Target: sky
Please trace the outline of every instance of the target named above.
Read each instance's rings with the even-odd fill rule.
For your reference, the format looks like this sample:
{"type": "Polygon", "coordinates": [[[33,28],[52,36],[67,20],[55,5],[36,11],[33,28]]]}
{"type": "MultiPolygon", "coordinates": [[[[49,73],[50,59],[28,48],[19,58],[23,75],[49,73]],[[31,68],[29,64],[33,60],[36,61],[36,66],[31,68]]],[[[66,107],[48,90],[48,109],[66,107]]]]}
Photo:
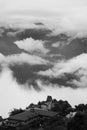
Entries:
{"type": "Polygon", "coordinates": [[[70,26],[70,29],[86,29],[87,25],[87,1],[85,0],[53,0],[0,0],[0,9],[1,21],[9,21],[9,17],[11,19],[15,19],[15,20],[20,18],[25,19],[23,18],[29,19],[33,17],[34,19],[37,18],[42,18],[47,19],[53,22],[55,26],[54,18],[57,26],[60,19],[63,24],[66,23],[64,26],[69,26],[68,29],[70,26]]]}
{"type": "Polygon", "coordinates": [[[79,18],[83,18],[81,17],[85,18],[86,16],[87,5],[87,1],[85,0],[60,0],[62,1],[58,0],[35,0],[37,1],[33,0],[7,0],[8,1],[4,0],[0,0],[0,15],[5,16],[6,18],[7,14],[11,13],[15,13],[17,16],[18,12],[20,14],[22,10],[22,16],[24,12],[24,14],[28,14],[29,12],[34,15],[41,16],[41,15],[46,17],[46,15],[53,16],[51,15],[58,17],[59,14],[65,15],[65,16],[73,18],[73,17],[76,18],[76,17],[79,18]]]}
{"type": "MultiPolygon", "coordinates": [[[[40,100],[45,100],[47,95],[51,95],[54,98],[66,100],[68,100],[71,105],[74,106],[75,104],[84,103],[82,102],[87,103],[86,98],[87,100],[87,89],[86,87],[87,83],[86,78],[87,80],[87,56],[85,49],[84,45],[80,47],[79,51],[81,51],[80,54],[73,56],[75,57],[70,57],[70,59],[64,59],[56,61],[50,60],[49,56],[50,57],[58,55],[52,50],[56,50],[58,46],[59,47],[65,43],[61,42],[56,41],[55,45],[53,45],[52,41],[48,37],[55,36],[62,30],[62,32],[69,32],[70,36],[82,38],[85,34],[87,37],[87,0],[0,0],[0,24],[6,24],[11,25],[11,23],[17,24],[15,25],[19,24],[22,29],[16,30],[19,32],[8,32],[8,40],[12,35],[14,38],[17,34],[22,32],[26,28],[34,28],[38,30],[41,26],[42,30],[44,28],[41,25],[37,27],[29,22],[32,21],[39,21],[39,20],[44,23],[45,23],[45,28],[54,31],[51,35],[47,33],[48,34],[46,38],[48,38],[49,42],[51,42],[52,46],[50,44],[47,49],[47,47],[44,38],[42,31],[41,33],[42,39],[37,37],[33,36],[32,31],[31,34],[32,34],[29,38],[25,38],[20,40],[16,38],[17,40],[6,43],[7,41],[3,35],[3,30],[0,30],[0,37],[3,37],[4,42],[0,40],[0,47],[5,48],[0,50],[0,64],[3,68],[0,74],[0,114],[4,117],[8,116],[8,112],[9,112],[14,108],[20,108],[20,107],[24,108],[30,104],[31,102],[36,103],[40,100]],[[38,76],[47,76],[49,82],[50,78],[54,79],[59,77],[64,76],[65,73],[76,73],[76,75],[80,80],[73,79],[71,83],[71,81],[68,81],[72,84],[79,86],[79,88],[78,89],[74,89],[70,87],[71,86],[66,87],[63,85],[54,84],[50,83],[48,85],[44,84],[43,83],[43,82],[37,79],[35,79],[37,83],[41,89],[41,91],[37,91],[35,90],[33,85],[32,84],[28,86],[28,82],[26,80],[26,83],[22,84],[17,81],[17,77],[13,75],[15,75],[15,71],[11,71],[13,70],[8,66],[15,67],[13,66],[17,65],[17,67],[22,68],[23,74],[25,71],[23,65],[27,64],[30,70],[28,70],[29,73],[24,73],[30,75],[37,74],[35,78],[38,76]],[[19,50],[20,54],[9,54],[10,52],[14,51],[14,48],[19,50]],[[1,50],[6,50],[6,54],[8,52],[8,55],[4,55],[3,51],[1,50]],[[39,67],[38,71],[34,70],[38,65],[39,67]],[[48,54],[51,50],[52,55],[48,55],[48,54]],[[52,68],[47,68],[50,66],[48,65],[53,65],[52,68]],[[75,36],[73,34],[74,31],[77,32],[75,36]],[[46,65],[47,69],[45,70],[43,69],[46,65]],[[11,47],[9,46],[13,47],[11,49],[7,49],[11,47]],[[40,72],[40,67],[42,67],[42,69],[40,72]],[[24,87],[25,85],[26,89],[25,91],[24,87]]],[[[67,45],[72,43],[71,42],[72,38],[68,41],[67,45]]],[[[77,45],[78,48],[78,41],[75,41],[77,45]]],[[[59,55],[62,56],[62,52],[61,54],[57,54],[59,55]]],[[[20,77],[21,74],[17,75],[20,77]]],[[[31,76],[32,77],[31,81],[34,78],[31,76]]],[[[10,27],[14,27],[13,25],[10,27]]],[[[53,42],[57,39],[53,38],[55,39],[53,42]]],[[[82,45],[83,41],[81,41],[82,45]]],[[[78,53],[78,49],[77,50],[78,53]]]]}
{"type": "Polygon", "coordinates": [[[80,10],[78,9],[82,9],[87,6],[87,4],[86,0],[72,0],[74,1],[70,0],[64,0],[66,1],[62,0],[61,1],[59,0],[35,0],[37,1],[33,0],[32,1],[30,0],[17,0],[19,1],[15,0],[16,1],[12,0],[7,0],[9,1],[4,0],[0,0],[0,3],[1,9],[3,12],[7,11],[11,11],[15,10],[13,11],[20,10],[31,10],[29,9],[36,10],[44,10],[53,11],[57,11],[61,10],[61,12],[65,10],[68,10],[69,8],[70,11],[75,9],[80,10]]]}

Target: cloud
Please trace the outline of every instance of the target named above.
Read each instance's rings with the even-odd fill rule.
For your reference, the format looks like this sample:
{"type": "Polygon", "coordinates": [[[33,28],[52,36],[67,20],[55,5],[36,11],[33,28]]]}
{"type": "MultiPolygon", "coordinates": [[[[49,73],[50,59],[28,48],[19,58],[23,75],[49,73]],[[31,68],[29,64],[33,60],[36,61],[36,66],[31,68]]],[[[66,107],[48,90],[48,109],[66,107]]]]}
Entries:
{"type": "Polygon", "coordinates": [[[7,117],[8,116],[8,112],[10,112],[13,108],[17,107],[18,108],[27,106],[25,105],[28,104],[27,100],[27,96],[29,96],[25,93],[27,92],[21,92],[24,91],[20,88],[22,88],[22,85],[17,84],[16,80],[12,77],[12,72],[7,68],[5,68],[0,75],[0,115],[4,117],[7,117]]]}
{"type": "Polygon", "coordinates": [[[34,90],[32,85],[31,88],[32,89],[24,89],[25,87],[27,88],[27,84],[23,85],[19,85],[13,77],[12,71],[11,71],[7,68],[5,68],[0,75],[0,115],[6,118],[7,116],[8,118],[8,113],[12,110],[14,109],[12,108],[20,108],[20,107],[24,109],[25,108],[31,103],[38,103],[36,102],[46,100],[47,96],[50,94],[52,97],[57,99],[58,100],[62,99],[63,100],[68,100],[70,104],[74,106],[75,105],[81,103],[86,103],[87,101],[86,102],[87,96],[87,89],[80,89],[74,90],[70,88],[65,88],[63,85],[60,89],[58,86],[54,85],[54,86],[51,84],[47,85],[47,86],[43,84],[42,83],[40,80],[38,81],[37,82],[39,86],[43,91],[41,91],[38,93],[35,89],[34,90]]]}
{"type": "MultiPolygon", "coordinates": [[[[70,44],[70,40],[65,41],[65,38],[63,41],[59,41],[55,43],[52,44],[52,47],[57,48],[61,48],[66,45],[70,44]]],[[[62,39],[62,38],[61,37],[61,39],[62,39]]],[[[67,39],[68,39],[68,38],[67,37],[67,39]]]]}
{"type": "Polygon", "coordinates": [[[12,29],[14,29],[14,31],[11,31],[7,32],[7,36],[12,37],[14,37],[18,34],[23,32],[25,30],[23,29],[15,29],[17,28],[13,26],[12,29]]]}
{"type": "Polygon", "coordinates": [[[0,37],[2,37],[2,35],[4,32],[4,30],[0,28],[0,37]]]}
{"type": "Polygon", "coordinates": [[[62,42],[57,42],[51,45],[53,46],[51,47],[55,47],[54,48],[62,46],[62,45],[66,43],[62,42]]]}
{"type": "Polygon", "coordinates": [[[19,0],[20,1],[14,0],[16,1],[12,0],[8,0],[8,2],[4,0],[3,1],[1,0],[0,1],[1,8],[3,6],[5,7],[0,9],[4,12],[6,11],[19,10],[27,10],[31,9],[35,10],[39,9],[40,10],[45,10],[47,11],[48,10],[52,12],[55,11],[59,12],[57,11],[64,11],[70,9],[70,10],[74,9],[73,10],[77,7],[77,11],[79,7],[80,8],[81,8],[86,6],[87,4],[86,0],[65,0],[67,1],[61,0],[62,1],[58,0],[40,0],[42,1],[38,0],[37,1],[31,0],[33,1],[29,0],[21,0],[23,1],[19,0]]]}
{"type": "Polygon", "coordinates": [[[34,52],[34,51],[38,52],[45,53],[45,54],[49,52],[49,50],[44,47],[44,45],[45,41],[39,40],[34,40],[34,39],[30,37],[31,38],[23,39],[25,40],[16,41],[15,44],[21,49],[23,49],[29,52],[34,52]]]}
{"type": "MultiPolygon", "coordinates": [[[[0,104],[1,108],[0,115],[4,115],[4,116],[14,107],[24,107],[28,105],[32,102],[36,103],[40,100],[44,100],[49,93],[54,98],[68,100],[72,105],[80,103],[87,103],[87,89],[86,87],[87,83],[86,78],[87,80],[87,54],[82,54],[69,60],[64,60],[53,63],[54,67],[51,69],[46,70],[42,69],[44,71],[36,72],[36,74],[38,74],[43,79],[44,76],[47,76],[56,79],[54,78],[60,77],[65,74],[63,73],[68,73],[72,74],[74,73],[81,79],[79,80],[74,80],[70,81],[71,85],[72,83],[80,87],[81,88],[75,89],[76,90],[70,88],[71,86],[67,88],[65,88],[65,86],[54,85],[50,83],[47,85],[42,84],[44,83],[38,82],[37,82],[40,87],[40,88],[44,90],[40,92],[35,91],[33,85],[29,86],[32,89],[28,91],[22,91],[21,87],[22,88],[27,88],[29,84],[26,84],[26,86],[18,84],[13,76],[13,71],[9,70],[8,67],[10,65],[18,64],[20,69],[20,64],[22,64],[26,63],[32,66],[33,65],[41,65],[45,64],[46,65],[50,63],[46,60],[38,56],[32,55],[25,53],[20,53],[22,54],[18,54],[6,56],[0,54],[0,64],[3,66],[4,70],[2,70],[2,72],[0,76],[0,104]]],[[[75,38],[76,37],[80,37],[87,36],[87,1],[85,0],[52,0],[36,0],[38,1],[32,0],[7,0],[9,1],[4,0],[0,0],[0,26],[5,25],[6,27],[19,28],[25,29],[26,28],[44,28],[52,30],[54,32],[50,35],[57,35],[62,32],[72,36],[75,38]],[[43,23],[45,27],[35,25],[34,23],[38,21],[43,23]]],[[[29,40],[29,38],[22,41],[17,41],[16,45],[20,48],[22,48],[28,51],[28,52],[37,51],[38,49],[43,53],[47,53],[49,50],[45,48],[44,42],[40,40],[35,40],[31,38],[29,40]],[[36,45],[37,42],[37,47],[36,45]]],[[[15,35],[15,33],[8,33],[8,35],[15,35]]],[[[4,30],[0,30],[0,35],[2,35],[3,31],[4,30]]],[[[57,44],[53,45],[57,47],[57,44]]],[[[33,75],[32,77],[33,80],[33,75]]]]}
{"type": "Polygon", "coordinates": [[[86,86],[87,88],[87,68],[84,69],[84,68],[80,69],[79,68],[79,72],[78,70],[76,74],[78,76],[80,80],[75,80],[77,79],[72,80],[70,84],[73,84],[79,87],[85,88],[86,86]]]}
{"type": "MultiPolygon", "coordinates": [[[[85,30],[87,36],[87,13],[86,15],[87,9],[87,1],[85,0],[60,0],[36,0],[38,1],[30,0],[18,0],[20,1],[14,0],[10,0],[6,1],[4,0],[0,0],[0,12],[1,18],[0,20],[4,22],[0,22],[2,23],[11,23],[12,21],[18,25],[19,22],[21,27],[25,26],[26,28],[29,24],[29,28],[30,26],[29,22],[34,20],[36,23],[36,21],[43,22],[50,28],[56,30],[54,31],[57,35],[58,32],[65,31],[63,32],[72,31],[76,31],[77,33],[82,32],[83,34],[85,30]]],[[[37,25],[32,24],[33,22],[31,22],[32,27],[37,25]]],[[[70,34],[70,32],[68,33],[70,34]]]]}
{"type": "MultiPolygon", "coordinates": [[[[70,104],[74,106],[75,105],[81,103],[86,103],[87,95],[87,88],[81,89],[83,88],[74,89],[73,91],[73,89],[69,87],[65,88],[65,86],[54,85],[50,83],[47,85],[46,85],[41,81],[37,79],[37,83],[38,87],[40,87],[42,91],[39,92],[35,90],[33,85],[31,83],[30,87],[29,84],[26,83],[22,85],[19,85],[16,80],[13,76],[13,71],[12,71],[5,66],[1,74],[0,75],[0,104],[1,108],[0,115],[4,116],[2,117],[7,117],[9,112],[14,108],[24,108],[30,104],[31,102],[36,103],[40,100],[41,101],[46,99],[47,95],[49,95],[49,94],[58,100],[62,99],[63,100],[68,100],[70,104]],[[29,88],[31,89],[26,89],[29,88]]],[[[61,67],[59,68],[64,70],[59,74],[63,74],[64,72],[73,72],[80,67],[84,68],[78,72],[80,73],[78,75],[82,76],[85,72],[85,75],[87,75],[87,71],[83,70],[86,69],[87,62],[86,57],[87,59],[87,54],[83,54],[79,56],[70,60],[60,63],[64,65],[60,66],[61,67]],[[70,69],[67,71],[67,69],[70,65],[71,67],[71,71],[70,69]],[[73,67],[71,66],[71,62],[73,63],[73,67]],[[76,68],[76,63],[78,67],[76,68]],[[83,58],[83,62],[82,60],[83,58]]],[[[7,58],[2,55],[0,57],[0,62],[3,63],[9,64],[14,63],[18,64],[20,63],[13,55],[10,59],[10,56],[6,57],[8,58],[3,60],[3,56],[5,58],[7,58]],[[3,61],[5,62],[2,62],[3,61]]],[[[16,55],[19,60],[20,60],[21,57],[17,55],[16,55]]],[[[87,83],[86,79],[84,80],[87,83]]],[[[57,68],[56,71],[58,72],[57,68]]],[[[23,54],[22,57],[23,59],[23,54]]],[[[57,65],[58,66],[59,62],[57,65]]],[[[56,73],[55,71],[54,73],[56,73]]],[[[82,82],[82,78],[81,81],[82,82]]],[[[57,75],[58,77],[58,74],[57,75]]]]}
{"type": "Polygon", "coordinates": [[[61,87],[58,85],[54,85],[50,83],[49,85],[44,85],[42,81],[38,80],[38,84],[43,91],[41,93],[42,96],[44,93],[44,97],[47,97],[45,96],[50,94],[52,97],[57,99],[58,100],[63,99],[61,100],[66,100],[73,106],[77,104],[83,103],[87,103],[87,99],[86,101],[87,97],[87,88],[83,88],[73,89],[70,87],[65,88],[65,86],[61,86],[61,87]]]}
{"type": "Polygon", "coordinates": [[[34,65],[38,64],[36,65],[41,64],[47,64],[48,62],[49,61],[45,60],[38,56],[32,55],[30,55],[26,53],[20,53],[22,54],[17,54],[6,56],[5,56],[1,54],[0,55],[0,62],[3,66],[6,65],[19,64],[21,64],[26,63],[30,65],[34,65]]]}
{"type": "Polygon", "coordinates": [[[64,73],[72,73],[76,71],[81,68],[84,69],[86,69],[87,68],[86,64],[87,66],[87,54],[82,54],[80,55],[75,57],[69,60],[66,60],[58,61],[58,63],[54,63],[54,67],[53,68],[48,70],[44,72],[39,72],[39,74],[43,75],[54,76],[55,77],[63,74],[64,73]]]}
{"type": "Polygon", "coordinates": [[[72,81],[70,82],[78,86],[79,87],[86,87],[87,81],[86,82],[87,76],[87,54],[82,54],[78,56],[71,59],[70,60],[60,61],[56,64],[54,66],[52,69],[49,69],[45,71],[40,71],[38,74],[40,75],[47,76],[51,78],[53,77],[54,78],[60,77],[64,75],[66,73],[71,74],[76,73],[74,74],[80,78],[80,81],[77,81],[77,78],[75,81],[75,79],[72,81]]]}
{"type": "MultiPolygon", "coordinates": [[[[23,108],[23,109],[27,107],[29,104],[33,102],[33,103],[37,103],[39,101],[40,97],[39,93],[33,89],[33,86],[29,86],[31,87],[31,89],[27,89],[27,84],[23,85],[19,85],[16,81],[14,77],[13,79],[13,75],[12,71],[7,68],[6,69],[5,67],[0,75],[0,116],[3,116],[4,118],[8,117],[9,112],[13,110],[13,108],[23,108]],[[25,89],[26,86],[26,91],[25,89]]],[[[41,98],[44,98],[44,96],[41,96],[41,98]]]]}

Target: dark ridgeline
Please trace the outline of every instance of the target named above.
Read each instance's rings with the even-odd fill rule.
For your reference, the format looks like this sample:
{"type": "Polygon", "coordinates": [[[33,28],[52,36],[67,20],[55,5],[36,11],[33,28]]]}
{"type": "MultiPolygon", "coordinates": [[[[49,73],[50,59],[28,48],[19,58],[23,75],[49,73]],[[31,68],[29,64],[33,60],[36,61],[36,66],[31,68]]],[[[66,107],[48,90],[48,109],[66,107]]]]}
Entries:
{"type": "Polygon", "coordinates": [[[49,95],[46,100],[47,101],[40,101],[36,104],[31,103],[25,110],[19,109],[15,109],[12,111],[10,113],[8,118],[4,119],[1,116],[0,119],[0,130],[87,130],[87,104],[80,104],[74,108],[72,108],[70,104],[66,101],[61,100],[57,101],[56,99],[52,99],[51,95],[50,97],[49,95]]]}

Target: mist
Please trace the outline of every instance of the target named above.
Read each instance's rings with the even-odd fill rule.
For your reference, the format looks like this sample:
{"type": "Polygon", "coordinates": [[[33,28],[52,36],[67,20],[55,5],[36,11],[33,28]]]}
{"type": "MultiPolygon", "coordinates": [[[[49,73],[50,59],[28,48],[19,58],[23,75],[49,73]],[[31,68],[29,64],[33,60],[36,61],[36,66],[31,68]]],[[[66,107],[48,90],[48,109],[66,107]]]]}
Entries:
{"type": "MultiPolygon", "coordinates": [[[[73,71],[82,67],[83,69],[79,71],[78,76],[81,75],[80,81],[77,82],[76,80],[72,81],[76,85],[81,86],[77,88],[79,89],[74,89],[69,86],[67,88],[64,86],[60,86],[49,83],[48,85],[42,84],[41,81],[37,81],[39,86],[42,89],[39,92],[35,90],[33,85],[26,84],[28,83],[22,84],[18,83],[9,66],[10,65],[20,64],[19,65],[26,63],[29,65],[39,65],[46,64],[44,65],[51,64],[49,60],[44,59],[44,56],[40,55],[29,54],[31,52],[38,51],[43,53],[40,54],[46,54],[50,51],[50,46],[48,50],[43,44],[45,42],[43,41],[36,40],[31,37],[30,39],[25,39],[20,41],[18,40],[12,44],[16,44],[19,49],[23,49],[29,53],[24,53],[12,55],[12,54],[5,56],[4,55],[0,53],[0,63],[3,67],[2,71],[0,74],[0,116],[7,117],[8,117],[8,113],[15,108],[21,108],[25,109],[30,103],[37,103],[40,99],[40,101],[45,100],[48,95],[50,95],[58,100],[62,99],[63,100],[67,100],[72,106],[76,105],[80,103],[87,103],[87,86],[86,88],[87,80],[86,82],[87,76],[87,71],[86,63],[87,55],[86,54],[82,54],[76,58],[74,57],[73,59],[66,61],[64,60],[63,64],[60,64],[60,71],[58,70],[59,64],[59,63],[55,66],[54,67],[51,75],[55,77],[58,76],[59,72],[62,73],[73,72],[73,71]],[[35,46],[37,41],[38,46],[35,46]],[[29,41],[31,44],[28,45],[29,41]],[[85,68],[86,70],[82,70],[85,68]]],[[[20,34],[21,30],[30,29],[28,28],[47,29],[52,31],[52,32],[49,37],[54,36],[55,36],[62,32],[65,33],[70,34],[68,35],[73,36],[72,39],[78,37],[86,37],[87,35],[87,1],[85,0],[52,0],[36,0],[38,1],[32,0],[0,0],[0,28],[3,24],[4,27],[9,28],[9,27],[13,29],[15,28],[19,29],[20,34]],[[35,25],[35,22],[39,22],[38,21],[42,23],[42,25],[35,25]]],[[[42,75],[46,75],[46,72],[49,77],[49,71],[43,71],[45,72],[41,72],[42,75]]],[[[2,34],[4,30],[2,30],[1,35],[2,38],[2,34]]],[[[58,62],[54,61],[56,62],[52,64],[56,64],[58,62]]],[[[9,37],[11,36],[13,35],[9,35],[9,37]]],[[[5,48],[3,46],[3,45],[1,47],[5,48]]],[[[13,34],[15,34],[14,31],[13,34]]],[[[6,49],[1,49],[4,50],[6,49]]]]}
{"type": "Polygon", "coordinates": [[[87,100],[87,88],[83,89],[75,89],[75,90],[70,88],[66,88],[64,87],[60,88],[57,86],[52,87],[52,85],[47,86],[43,85],[40,82],[39,85],[41,87],[42,91],[38,92],[39,91],[34,90],[33,86],[29,87],[31,88],[30,90],[27,86],[26,90],[24,87],[27,85],[19,85],[14,78],[13,79],[12,73],[9,69],[5,68],[0,75],[0,115],[4,117],[8,117],[9,113],[9,112],[13,110],[13,108],[21,108],[25,109],[30,103],[37,103],[39,101],[46,100],[46,97],[49,95],[53,96],[52,97],[57,99],[58,100],[63,99],[61,100],[66,100],[73,106],[80,103],[87,103],[86,98],[87,100]]]}

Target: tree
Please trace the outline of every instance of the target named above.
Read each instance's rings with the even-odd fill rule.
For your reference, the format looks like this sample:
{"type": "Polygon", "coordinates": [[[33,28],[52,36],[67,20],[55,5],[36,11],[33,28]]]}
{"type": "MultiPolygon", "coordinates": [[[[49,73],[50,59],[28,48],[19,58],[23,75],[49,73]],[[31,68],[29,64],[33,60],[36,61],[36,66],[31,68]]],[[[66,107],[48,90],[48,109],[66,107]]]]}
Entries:
{"type": "Polygon", "coordinates": [[[60,115],[63,115],[64,116],[69,113],[71,109],[71,105],[66,101],[59,100],[57,103],[54,103],[54,108],[53,106],[52,110],[60,113],[60,115]]]}
{"type": "Polygon", "coordinates": [[[68,123],[68,130],[87,130],[87,114],[84,112],[78,112],[68,123]]]}
{"type": "Polygon", "coordinates": [[[13,116],[20,113],[24,112],[24,110],[20,108],[21,109],[18,109],[14,108],[9,114],[9,116],[13,116]]]}
{"type": "Polygon", "coordinates": [[[78,111],[84,111],[85,109],[85,105],[83,104],[78,104],[80,105],[75,105],[75,110],[78,111]]]}
{"type": "Polygon", "coordinates": [[[80,105],[75,105],[75,111],[83,111],[87,112],[87,104],[78,104],[80,105]]]}

